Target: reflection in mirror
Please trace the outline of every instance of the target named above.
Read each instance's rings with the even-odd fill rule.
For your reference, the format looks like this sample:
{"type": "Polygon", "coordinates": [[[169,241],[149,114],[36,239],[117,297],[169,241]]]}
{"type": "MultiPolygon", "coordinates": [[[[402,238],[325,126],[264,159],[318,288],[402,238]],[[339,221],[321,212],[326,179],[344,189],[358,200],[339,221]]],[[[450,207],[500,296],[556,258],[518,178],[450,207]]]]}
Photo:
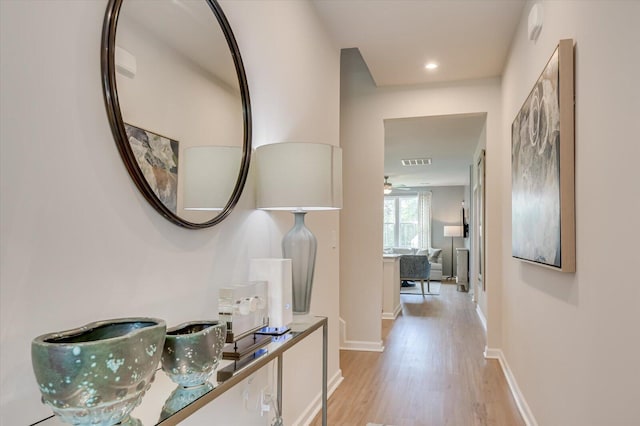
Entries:
{"type": "Polygon", "coordinates": [[[223,210],[232,191],[237,173],[237,168],[240,163],[241,157],[240,147],[210,146],[197,146],[184,149],[184,192],[184,209],[188,211],[218,211],[223,210]]]}
{"type": "Polygon", "coordinates": [[[109,75],[103,77],[107,107],[114,134],[124,161],[132,177],[147,199],[167,218],[177,224],[191,228],[211,226],[226,217],[237,201],[246,179],[250,153],[250,118],[248,92],[241,60],[230,29],[217,3],[213,0],[148,1],[144,0],[111,0],[107,10],[103,39],[103,74],[106,60],[109,75]],[[187,199],[197,193],[204,194],[204,200],[187,199]]]}
{"type": "Polygon", "coordinates": [[[161,422],[195,401],[215,388],[209,381],[204,384],[192,387],[183,387],[178,385],[169,396],[162,408],[158,422],[161,422]]]}
{"type": "Polygon", "coordinates": [[[125,123],[125,129],[131,149],[135,157],[138,166],[155,194],[165,206],[175,214],[177,209],[177,173],[179,153],[177,141],[167,138],[125,123]]]}

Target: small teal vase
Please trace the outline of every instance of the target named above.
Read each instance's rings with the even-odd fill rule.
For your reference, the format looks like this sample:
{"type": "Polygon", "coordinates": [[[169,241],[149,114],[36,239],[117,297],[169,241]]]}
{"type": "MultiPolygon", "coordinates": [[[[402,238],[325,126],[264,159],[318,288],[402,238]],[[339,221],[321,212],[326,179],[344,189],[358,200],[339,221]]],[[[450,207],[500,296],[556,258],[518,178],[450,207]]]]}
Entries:
{"type": "Polygon", "coordinates": [[[216,369],[221,358],[226,338],[226,322],[211,320],[195,321],[184,323],[175,327],[168,329],[162,353],[162,368],[172,381],[184,387],[198,386],[204,384],[216,369]]]}

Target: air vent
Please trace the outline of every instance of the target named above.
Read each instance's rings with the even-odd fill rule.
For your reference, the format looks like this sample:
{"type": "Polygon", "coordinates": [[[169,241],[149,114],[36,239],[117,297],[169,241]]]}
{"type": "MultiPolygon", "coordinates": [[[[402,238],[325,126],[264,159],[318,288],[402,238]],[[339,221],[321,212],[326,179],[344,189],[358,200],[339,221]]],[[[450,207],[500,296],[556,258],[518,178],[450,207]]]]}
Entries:
{"type": "Polygon", "coordinates": [[[430,165],[433,159],[429,158],[417,158],[415,159],[402,159],[401,161],[403,166],[415,166],[430,165]]]}

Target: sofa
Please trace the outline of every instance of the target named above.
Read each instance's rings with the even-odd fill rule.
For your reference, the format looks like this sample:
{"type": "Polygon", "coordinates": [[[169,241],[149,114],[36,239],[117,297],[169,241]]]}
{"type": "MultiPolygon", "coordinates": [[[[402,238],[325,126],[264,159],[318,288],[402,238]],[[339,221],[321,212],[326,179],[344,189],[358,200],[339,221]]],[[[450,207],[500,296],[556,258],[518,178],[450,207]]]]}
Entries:
{"type": "Polygon", "coordinates": [[[429,257],[429,261],[431,264],[431,270],[429,279],[438,281],[442,280],[442,249],[438,249],[430,247],[425,249],[411,248],[405,248],[396,247],[384,249],[384,254],[416,255],[424,255],[429,257]]]}

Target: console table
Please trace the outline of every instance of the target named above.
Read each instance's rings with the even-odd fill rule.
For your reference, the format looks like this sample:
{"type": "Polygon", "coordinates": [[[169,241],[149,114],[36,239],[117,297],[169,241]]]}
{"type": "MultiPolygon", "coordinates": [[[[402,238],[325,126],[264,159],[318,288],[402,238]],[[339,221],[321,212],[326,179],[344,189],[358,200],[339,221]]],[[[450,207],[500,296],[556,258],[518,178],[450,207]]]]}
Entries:
{"type": "MultiPolygon", "coordinates": [[[[288,325],[292,330],[285,335],[274,338],[266,345],[253,361],[235,370],[229,378],[222,382],[215,382],[215,373],[211,380],[212,389],[197,399],[171,415],[161,419],[163,404],[177,387],[161,369],[157,371],[155,381],[143,398],[141,405],[132,411],[131,417],[140,420],[144,426],[171,426],[176,425],[232,388],[275,359],[277,363],[277,398],[278,410],[282,416],[282,388],[283,354],[318,329],[322,328],[323,337],[322,344],[322,425],[327,426],[327,343],[328,339],[327,332],[328,319],[324,317],[309,317],[294,318],[294,322],[288,325]]],[[[61,426],[68,425],[62,422],[54,415],[33,424],[40,426],[61,426]]],[[[219,368],[228,368],[230,362],[221,363],[219,368]]]]}

